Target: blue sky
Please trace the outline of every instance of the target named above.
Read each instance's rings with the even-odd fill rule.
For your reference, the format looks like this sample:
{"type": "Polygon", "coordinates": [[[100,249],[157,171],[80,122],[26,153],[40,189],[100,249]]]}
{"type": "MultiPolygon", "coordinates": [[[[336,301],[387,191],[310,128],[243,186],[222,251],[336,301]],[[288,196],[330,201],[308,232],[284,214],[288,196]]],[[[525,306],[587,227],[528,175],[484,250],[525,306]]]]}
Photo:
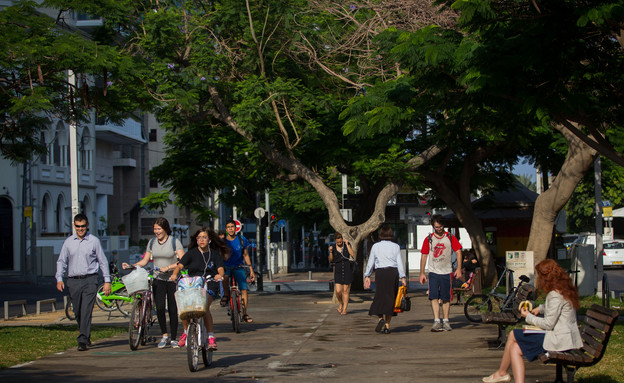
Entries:
{"type": "Polygon", "coordinates": [[[535,168],[531,165],[527,163],[522,163],[522,160],[518,165],[514,166],[513,171],[514,174],[519,175],[526,175],[532,178],[533,182],[535,182],[535,168]]]}

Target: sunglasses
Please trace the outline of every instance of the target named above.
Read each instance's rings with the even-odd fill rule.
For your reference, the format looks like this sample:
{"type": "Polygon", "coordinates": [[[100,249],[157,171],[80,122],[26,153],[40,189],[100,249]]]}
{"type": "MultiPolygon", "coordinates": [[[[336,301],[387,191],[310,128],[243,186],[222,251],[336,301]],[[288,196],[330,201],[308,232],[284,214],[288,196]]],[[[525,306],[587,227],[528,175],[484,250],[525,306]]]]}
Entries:
{"type": "Polygon", "coordinates": [[[75,227],[78,228],[83,228],[87,227],[87,224],[81,225],[74,224],[75,227]]]}

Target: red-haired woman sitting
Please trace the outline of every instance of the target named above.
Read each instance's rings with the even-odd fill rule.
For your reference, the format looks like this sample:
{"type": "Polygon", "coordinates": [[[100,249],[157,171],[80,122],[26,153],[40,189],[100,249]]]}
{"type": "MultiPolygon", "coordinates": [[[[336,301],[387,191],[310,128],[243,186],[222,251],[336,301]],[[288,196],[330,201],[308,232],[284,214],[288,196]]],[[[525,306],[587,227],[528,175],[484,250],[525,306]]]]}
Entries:
{"type": "Polygon", "coordinates": [[[500,382],[510,382],[512,377],[507,373],[510,364],[516,383],[524,382],[525,370],[523,355],[530,361],[534,360],[542,353],[546,351],[565,351],[582,347],[582,341],[576,318],[576,311],[579,307],[579,299],[578,294],[567,273],[554,260],[546,259],[535,266],[537,287],[547,293],[545,304],[530,311],[525,307],[521,307],[521,315],[525,318],[527,323],[545,330],[543,333],[527,332],[523,330],[513,330],[509,335],[498,371],[487,377],[483,378],[483,382],[489,383],[500,382]],[[538,318],[537,314],[544,314],[538,318]]]}

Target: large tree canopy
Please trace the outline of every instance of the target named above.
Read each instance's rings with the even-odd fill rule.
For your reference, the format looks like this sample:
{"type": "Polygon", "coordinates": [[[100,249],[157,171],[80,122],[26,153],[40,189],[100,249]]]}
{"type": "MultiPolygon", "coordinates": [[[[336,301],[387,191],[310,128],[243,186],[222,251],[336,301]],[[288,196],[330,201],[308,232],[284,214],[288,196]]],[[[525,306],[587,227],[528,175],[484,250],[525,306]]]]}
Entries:
{"type": "Polygon", "coordinates": [[[2,115],[0,133],[0,152],[4,158],[19,162],[30,159],[32,155],[44,154],[47,149],[40,133],[55,119],[80,123],[88,120],[90,114],[94,109],[113,120],[119,120],[135,109],[141,88],[132,82],[134,61],[131,57],[118,55],[117,50],[110,46],[100,44],[75,30],[71,30],[64,22],[65,11],[59,12],[57,19],[37,11],[35,2],[23,1],[3,9],[0,13],[0,111],[2,115]],[[68,81],[69,70],[76,74],[73,82],[68,81]],[[108,79],[114,75],[116,84],[108,79]]]}

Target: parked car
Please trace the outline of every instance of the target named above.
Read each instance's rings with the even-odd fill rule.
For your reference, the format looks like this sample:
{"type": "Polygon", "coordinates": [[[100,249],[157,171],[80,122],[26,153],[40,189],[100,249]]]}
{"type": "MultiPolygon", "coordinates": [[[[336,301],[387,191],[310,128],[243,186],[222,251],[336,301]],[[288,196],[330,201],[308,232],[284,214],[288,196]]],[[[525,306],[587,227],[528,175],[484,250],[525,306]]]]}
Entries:
{"type": "Polygon", "coordinates": [[[615,240],[611,241],[605,241],[603,244],[603,265],[605,266],[624,267],[624,241],[620,240],[615,240]]]}

